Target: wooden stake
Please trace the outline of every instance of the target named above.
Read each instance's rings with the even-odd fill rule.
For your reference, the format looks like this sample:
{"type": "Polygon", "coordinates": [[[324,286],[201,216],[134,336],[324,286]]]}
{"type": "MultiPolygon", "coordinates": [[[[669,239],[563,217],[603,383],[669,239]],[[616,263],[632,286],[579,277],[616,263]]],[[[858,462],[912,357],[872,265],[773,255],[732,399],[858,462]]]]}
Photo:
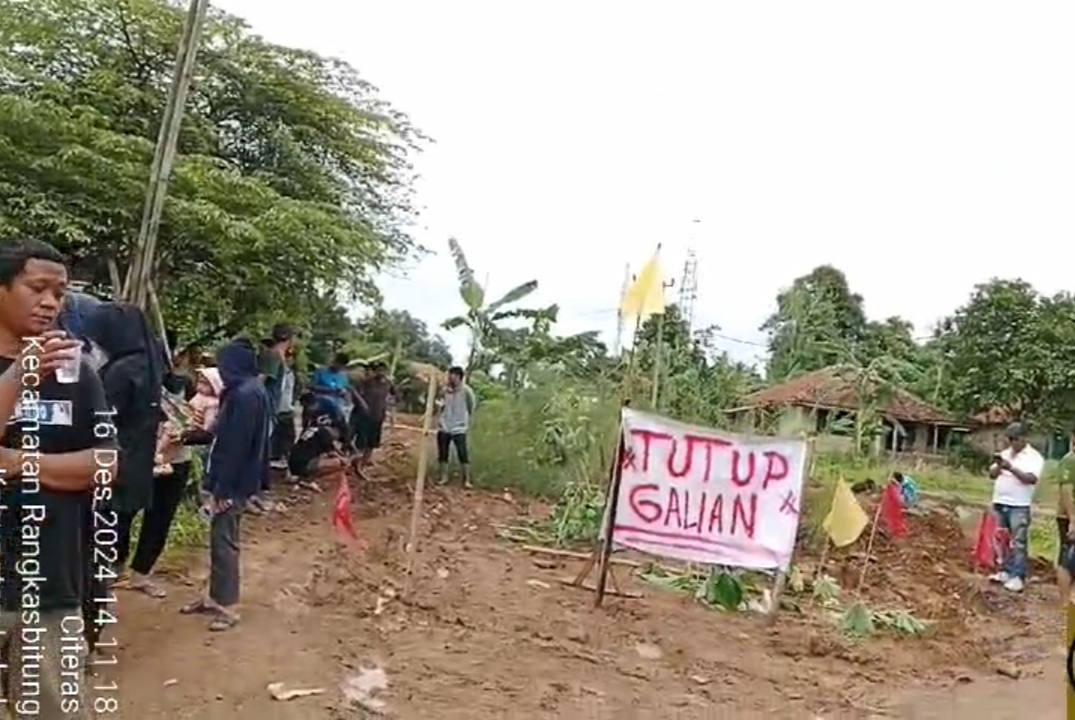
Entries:
{"type": "Polygon", "coordinates": [[[422,436],[419,453],[412,512],[408,542],[405,549],[407,556],[406,570],[408,589],[413,568],[414,555],[416,550],[418,533],[424,492],[424,488],[428,464],[429,448],[428,439],[431,433],[432,422],[437,390],[435,377],[429,376],[425,410],[423,418],[422,436]]]}
{"type": "Polygon", "coordinates": [[[813,573],[813,579],[816,580],[822,576],[824,568],[827,563],[832,544],[828,536],[826,535],[825,540],[825,544],[818,564],[813,573]]]}
{"type": "Polygon", "coordinates": [[[612,458],[612,469],[610,476],[609,490],[606,494],[607,509],[605,526],[603,530],[603,536],[599,552],[595,606],[601,606],[606,591],[618,501],[618,496],[622,479],[622,469],[624,449],[624,429],[621,421],[617,437],[616,448],[612,458]]]}
{"type": "Polygon", "coordinates": [[[866,549],[862,567],[856,589],[856,595],[860,595],[864,585],[877,533],[879,518],[883,505],[883,498],[878,504],[873,518],[871,530],[866,549]]]}

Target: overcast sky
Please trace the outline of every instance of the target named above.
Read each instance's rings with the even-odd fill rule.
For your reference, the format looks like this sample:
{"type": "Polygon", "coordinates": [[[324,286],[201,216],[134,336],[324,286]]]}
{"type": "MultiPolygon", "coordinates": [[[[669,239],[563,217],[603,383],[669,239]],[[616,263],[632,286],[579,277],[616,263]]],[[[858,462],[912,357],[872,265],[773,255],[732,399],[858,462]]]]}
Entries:
{"type": "MultiPolygon", "coordinates": [[[[559,302],[564,333],[600,328],[611,342],[626,262],[637,269],[661,241],[668,278],[679,277],[688,246],[699,256],[696,325],[720,324],[730,352],[743,359],[757,358],[764,339],[758,330],[780,289],[818,264],[831,263],[845,271],[873,319],[898,314],[912,320],[920,334],[964,301],[973,285],[995,275],[1021,276],[1045,291],[1071,290],[1070,244],[1075,226],[1075,42],[1075,2],[1016,3],[981,0],[778,2],[551,0],[540,2],[399,0],[214,0],[214,4],[245,18],[267,39],[345,58],[437,142],[417,159],[422,222],[415,236],[437,254],[384,285],[388,307],[403,307],[434,326],[461,308],[446,239],[456,235],[493,296],[531,278],[540,281],[539,303],[559,302]]],[[[467,339],[448,338],[460,356],[467,339]]]]}

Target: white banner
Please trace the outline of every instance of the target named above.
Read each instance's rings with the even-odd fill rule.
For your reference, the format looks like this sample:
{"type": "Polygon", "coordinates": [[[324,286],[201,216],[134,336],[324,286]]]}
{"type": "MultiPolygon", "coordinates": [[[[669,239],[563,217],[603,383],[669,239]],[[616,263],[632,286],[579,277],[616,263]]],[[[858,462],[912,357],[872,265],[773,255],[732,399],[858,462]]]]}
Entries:
{"type": "Polygon", "coordinates": [[[658,556],[690,562],[764,570],[788,570],[798,529],[807,449],[805,440],[734,435],[721,431],[689,425],[625,408],[621,413],[624,438],[623,466],[613,531],[613,543],[658,556]]]}

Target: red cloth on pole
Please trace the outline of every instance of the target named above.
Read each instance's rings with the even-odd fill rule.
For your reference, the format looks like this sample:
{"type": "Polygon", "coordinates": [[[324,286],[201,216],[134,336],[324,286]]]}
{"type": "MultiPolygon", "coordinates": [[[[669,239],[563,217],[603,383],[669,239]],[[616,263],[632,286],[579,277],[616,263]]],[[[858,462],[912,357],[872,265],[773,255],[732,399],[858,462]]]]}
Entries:
{"type": "Polygon", "coordinates": [[[337,490],[332,517],[332,524],[343,541],[358,541],[358,537],[353,526],[351,511],[351,496],[347,476],[343,473],[337,490]]]}
{"type": "Polygon", "coordinates": [[[881,498],[880,519],[888,534],[894,539],[901,539],[907,535],[907,526],[904,516],[901,492],[899,484],[891,481],[885,488],[881,498]]]}

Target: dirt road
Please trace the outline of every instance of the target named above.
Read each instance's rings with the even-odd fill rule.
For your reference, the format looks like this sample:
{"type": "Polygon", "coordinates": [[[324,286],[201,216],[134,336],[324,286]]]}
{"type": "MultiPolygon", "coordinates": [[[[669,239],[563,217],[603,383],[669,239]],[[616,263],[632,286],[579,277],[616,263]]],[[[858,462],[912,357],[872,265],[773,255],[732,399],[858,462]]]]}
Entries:
{"type": "Polygon", "coordinates": [[[404,593],[401,547],[410,504],[402,482],[387,478],[365,490],[355,522],[369,549],[356,554],[337,547],[328,521],[329,492],[295,503],[284,516],[254,519],[245,525],[243,624],[226,634],[209,634],[204,620],[178,615],[178,606],[197,592],[202,565],[168,579],[169,598],[162,602],[129,593],[120,595],[120,666],[123,718],[298,720],[378,717],[346,700],[340,684],[375,666],[387,673],[388,690],[364,696],[368,707],[382,701],[389,717],[481,720],[497,718],[751,718],[780,713],[780,718],[1059,718],[1062,658],[1043,650],[1033,631],[1010,631],[997,641],[1012,649],[1024,679],[1014,680],[983,670],[968,657],[963,668],[939,665],[958,660],[948,639],[885,639],[844,645],[819,623],[788,613],[769,629],[747,614],[717,614],[680,595],[646,586],[643,600],[614,599],[603,611],[592,610],[592,595],[557,583],[578,567],[536,559],[497,540],[491,525],[522,513],[543,511],[493,494],[435,490],[429,499],[412,593],[404,593]],[[283,702],[272,699],[266,687],[274,681],[300,688],[325,688],[324,694],[283,702]]]}

